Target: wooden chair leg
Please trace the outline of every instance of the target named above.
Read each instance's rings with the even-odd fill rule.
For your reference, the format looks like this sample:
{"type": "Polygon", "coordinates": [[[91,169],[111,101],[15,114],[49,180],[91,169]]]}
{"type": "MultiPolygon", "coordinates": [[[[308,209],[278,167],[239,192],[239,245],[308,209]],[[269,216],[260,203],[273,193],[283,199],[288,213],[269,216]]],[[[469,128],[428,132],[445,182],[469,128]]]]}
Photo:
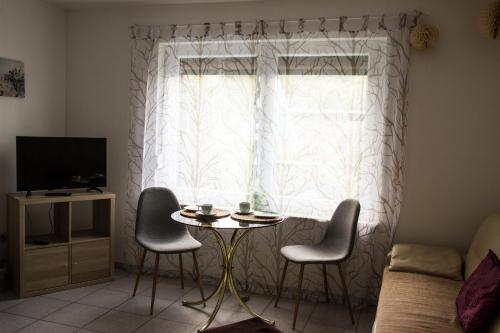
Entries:
{"type": "Polygon", "coordinates": [[[329,303],[329,293],[328,288],[327,273],[326,264],[322,264],[323,268],[324,286],[326,301],[326,303],[329,303]]]}
{"type": "Polygon", "coordinates": [[[337,266],[338,266],[339,274],[341,279],[343,290],[344,297],[347,303],[352,324],[354,325],[354,323],[355,323],[352,309],[349,298],[348,291],[344,276],[342,270],[340,262],[337,266]]]}
{"type": "Polygon", "coordinates": [[[296,330],[295,329],[298,313],[300,300],[302,291],[302,284],[303,280],[304,268],[305,264],[301,264],[299,276],[298,288],[297,289],[295,303],[294,317],[293,322],[292,329],[296,330]]]}
{"type": "MultiPolygon", "coordinates": [[[[193,251],[192,253],[193,257],[193,261],[194,265],[195,273],[197,277],[198,288],[199,287],[202,300],[205,300],[205,298],[201,280],[201,275],[199,269],[197,258],[195,252],[193,251]]],[[[204,307],[206,307],[206,303],[204,301],[203,306],[204,307]]]]}
{"type": "Polygon", "coordinates": [[[140,278],[143,272],[143,269],[147,251],[144,247],[141,260],[139,265],[139,269],[137,275],[134,288],[133,295],[134,296],[136,295],[137,289],[139,284],[140,278]]]}
{"type": "Polygon", "coordinates": [[[281,279],[280,283],[278,287],[277,297],[275,302],[274,307],[277,307],[279,300],[281,296],[283,286],[287,269],[288,267],[288,260],[286,260],[281,279]]]}
{"type": "Polygon", "coordinates": [[[183,266],[182,255],[183,254],[179,253],[179,263],[180,271],[181,285],[181,289],[184,289],[184,277],[183,266]]]}
{"type": "Polygon", "coordinates": [[[153,276],[153,284],[151,301],[150,314],[151,315],[153,315],[154,305],[156,290],[157,279],[158,273],[159,263],[160,253],[156,253],[155,264],[155,266],[153,276]]]}

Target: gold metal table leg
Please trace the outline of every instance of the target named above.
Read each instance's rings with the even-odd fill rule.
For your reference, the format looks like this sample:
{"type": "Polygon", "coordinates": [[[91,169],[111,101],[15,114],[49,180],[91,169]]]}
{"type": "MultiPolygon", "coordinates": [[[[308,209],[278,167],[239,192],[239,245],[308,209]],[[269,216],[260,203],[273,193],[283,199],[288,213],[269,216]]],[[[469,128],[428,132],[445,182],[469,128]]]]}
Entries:
{"type": "Polygon", "coordinates": [[[182,305],[187,306],[194,306],[204,304],[213,297],[219,294],[221,287],[224,292],[227,284],[226,272],[227,262],[227,251],[225,243],[222,237],[218,232],[214,232],[215,237],[220,248],[223,260],[223,273],[214,291],[210,295],[205,298],[198,301],[182,301],[182,305]]]}
{"type": "Polygon", "coordinates": [[[217,303],[211,315],[208,320],[197,332],[204,332],[213,322],[219,310],[225,295],[226,285],[230,291],[244,309],[251,315],[264,321],[269,324],[274,325],[275,322],[264,318],[256,313],[249,307],[238,293],[232,272],[233,266],[233,262],[237,248],[240,242],[248,233],[250,229],[245,230],[241,235],[237,236],[238,229],[234,230],[230,243],[226,245],[223,236],[215,229],[210,229],[214,234],[220,247],[223,260],[223,274],[219,283],[215,291],[204,300],[193,302],[183,302],[183,304],[188,306],[201,304],[206,301],[215,296],[217,296],[217,303]]]}
{"type": "MultiPolygon", "coordinates": [[[[230,291],[244,309],[251,315],[262,320],[271,325],[275,325],[275,322],[267,319],[261,316],[254,312],[242,298],[239,294],[238,290],[237,290],[236,286],[232,272],[232,269],[228,269],[228,282],[230,291]]],[[[233,268],[232,267],[233,260],[235,256],[236,250],[240,242],[244,237],[251,229],[247,229],[238,237],[232,245],[230,250],[228,256],[229,267],[233,268]]],[[[237,234],[237,228],[233,235],[234,236],[237,234]]]]}

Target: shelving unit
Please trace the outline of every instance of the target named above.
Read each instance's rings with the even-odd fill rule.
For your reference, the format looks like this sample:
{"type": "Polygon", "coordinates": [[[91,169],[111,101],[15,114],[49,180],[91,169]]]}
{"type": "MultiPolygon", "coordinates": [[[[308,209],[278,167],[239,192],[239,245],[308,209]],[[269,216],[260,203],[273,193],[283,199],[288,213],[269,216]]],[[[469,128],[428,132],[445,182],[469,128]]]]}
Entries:
{"type": "Polygon", "coordinates": [[[108,281],[112,279],[114,262],[114,233],[115,193],[97,193],[75,192],[72,196],[64,197],[47,197],[42,192],[26,198],[22,193],[7,194],[8,261],[11,284],[19,297],[26,297],[108,281]],[[35,235],[27,233],[27,220],[33,219],[27,212],[29,207],[36,205],[52,205],[53,212],[52,229],[49,234],[35,235]],[[72,207],[90,201],[92,211],[88,219],[84,219],[85,229],[73,229],[73,220],[77,217],[72,207]],[[35,240],[49,243],[45,245],[35,244],[35,240]]]}

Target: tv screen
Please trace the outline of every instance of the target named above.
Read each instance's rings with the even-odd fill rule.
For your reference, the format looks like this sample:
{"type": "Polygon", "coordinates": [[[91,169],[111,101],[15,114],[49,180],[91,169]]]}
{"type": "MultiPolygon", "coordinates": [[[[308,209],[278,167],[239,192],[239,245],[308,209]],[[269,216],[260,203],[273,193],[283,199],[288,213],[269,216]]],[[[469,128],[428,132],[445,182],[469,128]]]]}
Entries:
{"type": "Polygon", "coordinates": [[[17,136],[16,141],[17,163],[17,191],[24,191],[49,190],[58,189],[102,187],[106,186],[106,138],[100,138],[41,137],[17,136]]]}

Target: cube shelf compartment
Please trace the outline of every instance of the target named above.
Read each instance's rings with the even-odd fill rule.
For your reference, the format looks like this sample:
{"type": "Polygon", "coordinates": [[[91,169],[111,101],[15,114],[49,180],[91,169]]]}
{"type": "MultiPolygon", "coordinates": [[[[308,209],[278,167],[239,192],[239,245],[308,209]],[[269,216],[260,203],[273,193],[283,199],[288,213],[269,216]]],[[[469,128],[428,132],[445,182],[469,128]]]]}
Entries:
{"type": "Polygon", "coordinates": [[[43,193],[27,197],[19,193],[7,194],[8,244],[8,259],[11,284],[19,297],[33,296],[112,280],[114,261],[113,251],[114,236],[115,193],[97,193],[75,192],[72,196],[64,197],[47,197],[43,193]],[[31,226],[41,227],[36,215],[30,215],[28,209],[41,209],[44,205],[50,208],[50,230],[46,234],[32,233],[31,226]],[[90,214],[86,214],[81,211],[82,207],[90,207],[90,214]]]}

